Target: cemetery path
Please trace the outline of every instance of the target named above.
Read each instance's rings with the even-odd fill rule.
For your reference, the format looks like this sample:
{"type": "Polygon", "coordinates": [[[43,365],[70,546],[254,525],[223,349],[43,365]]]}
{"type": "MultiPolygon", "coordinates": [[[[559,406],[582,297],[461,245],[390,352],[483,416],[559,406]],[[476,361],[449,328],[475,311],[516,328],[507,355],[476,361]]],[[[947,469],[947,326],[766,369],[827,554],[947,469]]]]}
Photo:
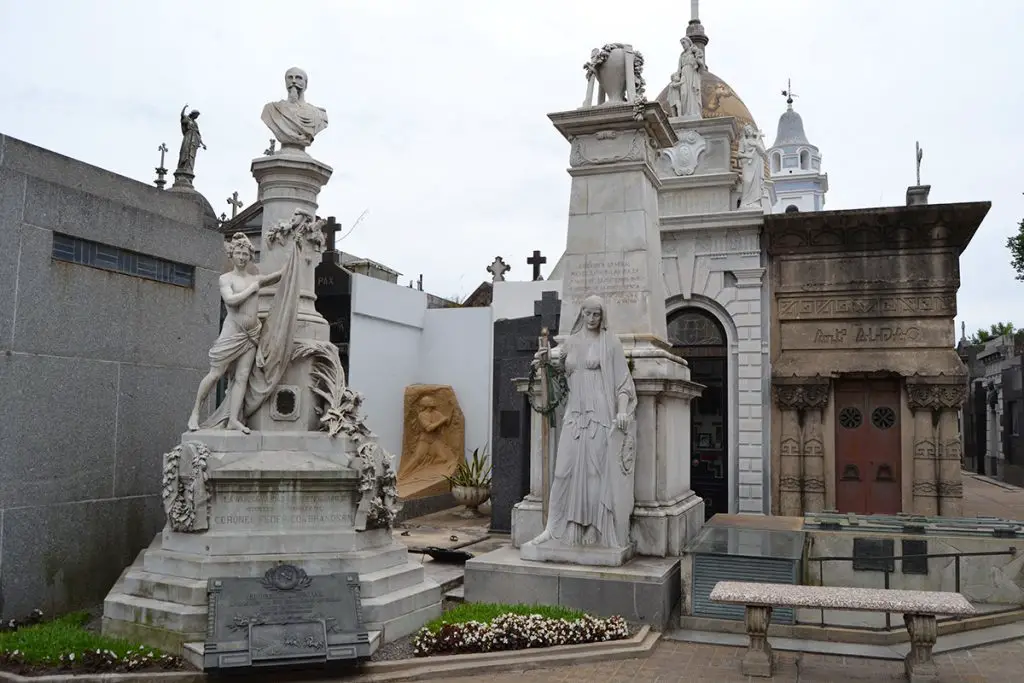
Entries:
{"type": "MultiPolygon", "coordinates": [[[[699,683],[753,683],[769,680],[779,683],[853,683],[906,681],[902,661],[874,660],[814,654],[776,653],[775,676],[770,679],[743,676],[738,669],[742,648],[667,641],[660,641],[649,657],[528,671],[445,679],[450,683],[699,683]]],[[[1024,663],[1024,639],[953,653],[938,655],[939,683],[1006,683],[1020,679],[1024,663]]]]}
{"type": "Polygon", "coordinates": [[[963,513],[965,517],[988,516],[1019,520],[1024,520],[1024,489],[1007,484],[964,472],[963,477],[964,492],[963,497],[963,513]]]}

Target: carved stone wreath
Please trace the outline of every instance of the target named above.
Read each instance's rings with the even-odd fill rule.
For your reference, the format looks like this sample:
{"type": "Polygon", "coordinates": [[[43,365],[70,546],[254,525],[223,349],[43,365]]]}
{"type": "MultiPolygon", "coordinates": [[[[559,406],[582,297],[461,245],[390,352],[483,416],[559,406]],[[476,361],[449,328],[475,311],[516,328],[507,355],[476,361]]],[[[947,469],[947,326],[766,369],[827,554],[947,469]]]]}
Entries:
{"type": "Polygon", "coordinates": [[[273,227],[268,231],[266,239],[269,245],[280,244],[285,244],[288,239],[297,241],[310,262],[314,256],[323,252],[326,245],[326,238],[323,231],[326,221],[318,219],[306,210],[300,208],[295,210],[291,218],[280,221],[278,225],[273,227]]]}
{"type": "Polygon", "coordinates": [[[208,459],[211,452],[206,445],[197,441],[190,441],[179,445],[163,456],[162,487],[162,498],[169,525],[173,531],[187,533],[206,530],[208,526],[208,515],[209,499],[206,490],[208,459]],[[182,457],[186,450],[189,454],[186,466],[182,466],[182,457]]]}

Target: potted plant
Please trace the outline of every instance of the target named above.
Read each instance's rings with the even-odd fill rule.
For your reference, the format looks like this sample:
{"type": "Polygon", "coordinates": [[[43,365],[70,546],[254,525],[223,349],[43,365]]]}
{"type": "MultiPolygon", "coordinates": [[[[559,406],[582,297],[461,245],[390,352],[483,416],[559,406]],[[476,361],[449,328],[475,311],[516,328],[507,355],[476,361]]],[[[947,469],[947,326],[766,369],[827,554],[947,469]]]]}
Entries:
{"type": "Polygon", "coordinates": [[[482,453],[480,448],[473,450],[471,459],[460,462],[452,476],[445,477],[450,485],[452,494],[457,503],[466,507],[467,511],[470,515],[478,514],[477,508],[489,499],[490,495],[491,475],[490,459],[485,448],[482,453]]]}

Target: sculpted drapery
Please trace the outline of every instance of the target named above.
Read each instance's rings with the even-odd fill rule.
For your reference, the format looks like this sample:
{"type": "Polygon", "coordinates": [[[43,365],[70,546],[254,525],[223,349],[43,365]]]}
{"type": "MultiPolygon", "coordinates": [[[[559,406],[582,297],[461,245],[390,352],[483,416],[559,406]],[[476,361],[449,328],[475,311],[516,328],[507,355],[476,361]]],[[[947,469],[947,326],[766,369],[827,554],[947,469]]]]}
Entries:
{"type": "Polygon", "coordinates": [[[633,504],[633,465],[635,460],[636,412],[637,399],[635,387],[622,346],[615,334],[609,331],[603,303],[597,296],[585,300],[569,337],[551,353],[551,361],[563,365],[569,389],[556,456],[546,529],[533,543],[540,545],[554,540],[566,545],[593,545],[616,548],[628,545],[630,520],[633,504]]]}

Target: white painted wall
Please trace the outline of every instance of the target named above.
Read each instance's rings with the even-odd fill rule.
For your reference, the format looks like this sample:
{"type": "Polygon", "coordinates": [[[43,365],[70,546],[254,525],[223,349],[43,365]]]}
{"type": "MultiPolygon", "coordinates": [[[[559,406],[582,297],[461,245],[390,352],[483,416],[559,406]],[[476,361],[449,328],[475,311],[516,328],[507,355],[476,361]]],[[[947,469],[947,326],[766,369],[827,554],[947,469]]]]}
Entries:
{"type": "Polygon", "coordinates": [[[446,384],[452,386],[465,416],[466,426],[465,446],[468,454],[475,448],[489,447],[491,420],[491,386],[493,382],[493,327],[489,308],[469,308],[427,309],[420,348],[420,369],[417,382],[428,384],[446,384]]]}
{"type": "Polygon", "coordinates": [[[489,443],[492,370],[491,356],[493,347],[490,309],[484,308],[428,309],[426,293],[385,281],[356,274],[352,276],[352,314],[350,340],[349,385],[364,396],[364,410],[369,428],[378,435],[381,445],[400,459],[402,444],[404,389],[411,384],[446,384],[452,386],[466,418],[466,445],[468,449],[489,443]]]}
{"type": "Polygon", "coordinates": [[[530,316],[534,315],[534,303],[541,299],[542,293],[546,291],[554,291],[561,294],[562,280],[543,280],[541,281],[507,281],[494,283],[491,310],[491,320],[512,319],[530,316]]]}

